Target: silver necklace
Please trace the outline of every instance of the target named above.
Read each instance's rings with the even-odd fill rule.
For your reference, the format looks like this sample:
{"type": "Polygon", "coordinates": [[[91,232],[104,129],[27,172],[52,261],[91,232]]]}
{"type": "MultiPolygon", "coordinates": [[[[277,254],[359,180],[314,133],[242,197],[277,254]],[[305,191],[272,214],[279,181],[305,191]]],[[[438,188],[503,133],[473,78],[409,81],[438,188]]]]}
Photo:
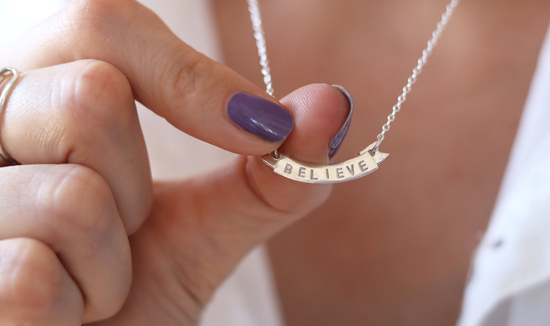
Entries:
{"type": "MultiPolygon", "coordinates": [[[[378,165],[390,154],[380,152],[379,147],[383,141],[386,133],[390,130],[390,125],[395,119],[412,87],[427,61],[460,0],[452,0],[447,6],[437,27],[418,61],[402,92],[398,97],[397,102],[392,108],[391,114],[387,117],[387,121],[382,127],[381,133],[377,136],[377,140],[360,152],[358,156],[343,162],[326,164],[310,164],[291,159],[289,156],[275,151],[270,155],[262,157],[262,161],[274,169],[275,173],[296,181],[311,183],[339,183],[356,179],[371,173],[378,169],[378,165]]],[[[260,61],[261,69],[267,93],[273,97],[274,92],[267,53],[265,36],[262,25],[262,20],[258,0],[247,0],[249,10],[260,61]]],[[[353,110],[353,101],[348,92],[341,88],[349,100],[351,106],[350,110],[353,110]]]]}

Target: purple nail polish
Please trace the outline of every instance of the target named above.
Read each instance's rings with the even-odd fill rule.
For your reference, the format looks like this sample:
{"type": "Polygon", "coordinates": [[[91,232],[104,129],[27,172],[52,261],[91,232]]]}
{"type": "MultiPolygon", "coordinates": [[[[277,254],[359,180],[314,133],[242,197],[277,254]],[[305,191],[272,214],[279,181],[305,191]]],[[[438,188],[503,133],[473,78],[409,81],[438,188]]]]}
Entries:
{"type": "Polygon", "coordinates": [[[273,102],[257,96],[242,92],[234,94],[228,104],[228,114],[231,120],[248,132],[256,135],[270,142],[278,142],[284,140],[290,133],[294,124],[292,115],[283,107],[273,102]]]}
{"type": "Polygon", "coordinates": [[[346,136],[350,126],[354,110],[354,105],[353,100],[350,93],[343,87],[338,85],[331,85],[338,89],[347,97],[349,104],[349,113],[347,118],[343,125],[336,135],[332,139],[329,146],[329,159],[333,158],[340,148],[342,144],[344,139],[346,136]]]}

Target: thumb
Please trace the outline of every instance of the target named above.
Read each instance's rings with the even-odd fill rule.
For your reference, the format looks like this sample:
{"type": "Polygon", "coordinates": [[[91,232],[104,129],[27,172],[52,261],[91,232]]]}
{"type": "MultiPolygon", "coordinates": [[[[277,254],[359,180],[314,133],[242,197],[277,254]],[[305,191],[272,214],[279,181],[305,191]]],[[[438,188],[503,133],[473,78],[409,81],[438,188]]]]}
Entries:
{"type": "MultiPolygon", "coordinates": [[[[257,157],[242,157],[231,164],[211,173],[181,183],[164,184],[157,188],[152,220],[168,220],[163,228],[162,237],[178,242],[169,244],[171,248],[178,247],[178,257],[193,257],[193,264],[181,264],[182,268],[200,265],[202,277],[209,278],[204,283],[215,287],[254,246],[264,241],[286,226],[308,213],[322,203],[330,194],[331,186],[307,184],[293,181],[277,175],[257,157]],[[158,216],[160,211],[165,218],[158,216]]],[[[317,84],[304,87],[292,93],[281,101],[295,116],[295,128],[288,138],[281,150],[303,161],[319,163],[328,162],[332,139],[344,124],[349,114],[349,102],[339,89],[330,86],[317,84]]],[[[211,288],[195,295],[205,300],[211,293],[211,288]]]]}

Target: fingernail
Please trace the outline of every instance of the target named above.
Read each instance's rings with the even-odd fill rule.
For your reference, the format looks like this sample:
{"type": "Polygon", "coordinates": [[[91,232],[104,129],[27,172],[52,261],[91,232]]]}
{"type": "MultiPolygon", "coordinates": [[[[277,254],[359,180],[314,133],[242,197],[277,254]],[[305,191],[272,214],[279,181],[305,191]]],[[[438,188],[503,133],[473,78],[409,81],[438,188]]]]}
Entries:
{"type": "Polygon", "coordinates": [[[338,132],[332,139],[329,146],[329,159],[332,159],[336,154],[342,145],[343,141],[346,136],[350,126],[354,110],[354,105],[353,100],[350,94],[344,87],[337,85],[331,85],[338,89],[345,95],[348,100],[349,106],[349,111],[348,116],[346,120],[341,128],[338,132]]]}
{"type": "Polygon", "coordinates": [[[283,107],[273,102],[257,96],[242,92],[234,94],[228,104],[228,114],[231,120],[248,132],[256,135],[270,142],[278,142],[284,140],[291,132],[294,123],[292,115],[283,107]]]}

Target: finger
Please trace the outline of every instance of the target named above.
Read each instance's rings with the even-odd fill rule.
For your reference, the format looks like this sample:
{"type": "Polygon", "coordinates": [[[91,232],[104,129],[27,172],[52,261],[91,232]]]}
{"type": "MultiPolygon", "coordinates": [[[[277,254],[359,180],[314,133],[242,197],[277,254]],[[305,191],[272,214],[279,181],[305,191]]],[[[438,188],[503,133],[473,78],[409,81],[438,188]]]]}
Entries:
{"type": "Polygon", "coordinates": [[[131,261],[128,240],[108,186],[100,176],[90,169],[76,165],[66,164],[64,165],[34,165],[8,167],[0,169],[0,180],[4,180],[0,192],[2,207],[0,211],[0,240],[23,237],[35,239],[49,246],[55,253],[80,290],[84,306],[84,323],[106,318],[114,314],[122,305],[128,293],[131,281],[131,261]]]}
{"type": "MultiPolygon", "coordinates": [[[[282,101],[294,114],[296,118],[296,128],[283,145],[281,151],[300,161],[314,163],[328,163],[330,155],[334,153],[333,142],[333,137],[342,137],[340,129],[352,114],[347,97],[337,88],[324,84],[316,84],[304,87],[288,95],[282,101]]],[[[270,207],[302,216],[312,210],[323,202],[328,195],[327,186],[314,185],[293,181],[275,174],[272,168],[253,157],[249,157],[247,161],[250,181],[254,190],[270,207]]],[[[242,212],[246,212],[243,207],[242,212]]]]}
{"type": "Polygon", "coordinates": [[[68,325],[81,325],[84,307],[82,297],[77,285],[61,264],[55,252],[42,242],[33,239],[23,238],[0,240],[0,325],[57,325],[61,326],[68,325]]]}
{"type": "MultiPolygon", "coordinates": [[[[153,211],[154,218],[146,223],[147,229],[155,230],[160,241],[168,243],[166,250],[173,257],[181,271],[175,273],[185,275],[186,287],[199,302],[206,302],[213,288],[253,246],[265,240],[281,229],[317,207],[327,198],[332,188],[328,185],[315,185],[296,182],[277,175],[256,157],[240,157],[236,162],[221,169],[182,183],[170,183],[157,186],[153,211]],[[192,263],[187,263],[182,257],[191,257],[192,263]]],[[[347,100],[339,90],[327,85],[312,85],[300,89],[281,101],[296,114],[296,131],[303,130],[304,134],[291,135],[285,144],[285,151],[294,156],[310,162],[328,162],[329,145],[333,137],[344,122],[349,111],[347,100]]]]}
{"type": "Polygon", "coordinates": [[[4,55],[4,62],[23,70],[35,69],[81,59],[95,59],[107,62],[115,66],[127,76],[137,100],[167,120],[177,128],[193,136],[233,152],[251,155],[261,155],[276,149],[291,131],[293,124],[291,115],[270,96],[231,70],[196,51],[177,38],[156,15],[134,0],[85,0],[72,2],[66,9],[37,28],[20,43],[11,48],[28,50],[29,55],[22,56],[15,50],[4,55]]]}
{"type": "Polygon", "coordinates": [[[20,81],[11,95],[0,125],[1,136],[3,147],[14,159],[23,164],[48,164],[73,163],[86,166],[98,172],[107,182],[112,190],[118,210],[129,233],[137,229],[149,214],[152,198],[152,182],[145,143],[141,130],[131,89],[124,75],[114,67],[106,63],[93,60],[85,60],[23,73],[20,81]]]}

